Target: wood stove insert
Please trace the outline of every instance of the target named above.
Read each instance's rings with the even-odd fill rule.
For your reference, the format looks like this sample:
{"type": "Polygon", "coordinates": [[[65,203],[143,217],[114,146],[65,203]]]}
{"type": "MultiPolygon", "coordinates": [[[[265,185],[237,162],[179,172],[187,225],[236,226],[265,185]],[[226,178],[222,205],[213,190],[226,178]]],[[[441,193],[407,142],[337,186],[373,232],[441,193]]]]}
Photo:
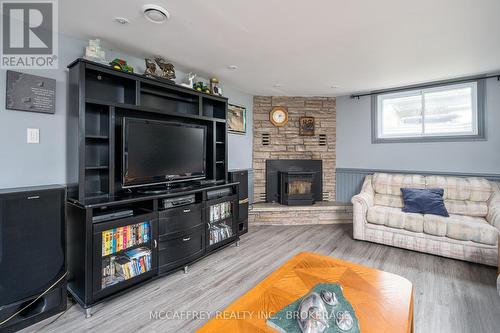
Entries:
{"type": "Polygon", "coordinates": [[[279,180],[279,193],[280,203],[284,205],[312,205],[314,202],[313,187],[314,179],[316,172],[311,172],[307,171],[301,172],[278,172],[279,180]]]}

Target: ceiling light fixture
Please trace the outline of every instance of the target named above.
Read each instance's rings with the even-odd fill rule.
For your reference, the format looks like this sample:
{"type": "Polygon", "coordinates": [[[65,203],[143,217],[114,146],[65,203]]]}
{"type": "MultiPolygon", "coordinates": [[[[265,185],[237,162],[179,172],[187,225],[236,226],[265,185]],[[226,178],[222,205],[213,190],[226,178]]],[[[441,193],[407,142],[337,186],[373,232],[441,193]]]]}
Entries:
{"type": "Polygon", "coordinates": [[[229,64],[228,69],[233,70],[237,70],[238,68],[238,66],[236,65],[230,65],[229,64]]]}
{"type": "Polygon", "coordinates": [[[129,20],[127,18],[123,17],[116,17],[112,19],[114,20],[114,21],[120,24],[124,25],[129,23],[129,20]]]}
{"type": "Polygon", "coordinates": [[[282,84],[281,83],[278,83],[274,84],[274,87],[282,87],[282,84]]]}
{"type": "Polygon", "coordinates": [[[170,13],[164,8],[160,6],[152,4],[147,4],[142,7],[144,15],[148,20],[154,23],[159,24],[165,23],[170,17],[170,13]]]}

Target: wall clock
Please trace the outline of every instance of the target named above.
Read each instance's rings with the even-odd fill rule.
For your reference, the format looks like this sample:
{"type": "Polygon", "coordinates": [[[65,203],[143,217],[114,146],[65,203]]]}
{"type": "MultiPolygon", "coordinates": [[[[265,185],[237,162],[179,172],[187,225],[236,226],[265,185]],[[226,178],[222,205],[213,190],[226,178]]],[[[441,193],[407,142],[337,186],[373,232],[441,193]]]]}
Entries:
{"type": "Polygon", "coordinates": [[[272,109],[270,113],[270,121],[273,125],[277,127],[281,127],[287,124],[288,122],[288,111],[286,107],[281,106],[277,106],[272,109]]]}

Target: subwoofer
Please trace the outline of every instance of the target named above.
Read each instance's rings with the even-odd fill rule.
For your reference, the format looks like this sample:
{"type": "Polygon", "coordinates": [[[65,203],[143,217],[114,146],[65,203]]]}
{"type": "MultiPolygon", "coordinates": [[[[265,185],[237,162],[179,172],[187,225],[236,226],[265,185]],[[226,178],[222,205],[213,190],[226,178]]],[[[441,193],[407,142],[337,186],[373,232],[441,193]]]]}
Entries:
{"type": "Polygon", "coordinates": [[[33,324],[65,310],[67,305],[66,286],[66,247],[65,208],[66,192],[63,186],[40,186],[35,187],[0,190],[0,332],[13,332],[33,324]]]}
{"type": "Polygon", "coordinates": [[[229,172],[229,178],[230,182],[239,182],[239,188],[238,223],[238,235],[244,234],[248,232],[248,210],[249,206],[248,191],[248,170],[236,170],[229,172]]]}

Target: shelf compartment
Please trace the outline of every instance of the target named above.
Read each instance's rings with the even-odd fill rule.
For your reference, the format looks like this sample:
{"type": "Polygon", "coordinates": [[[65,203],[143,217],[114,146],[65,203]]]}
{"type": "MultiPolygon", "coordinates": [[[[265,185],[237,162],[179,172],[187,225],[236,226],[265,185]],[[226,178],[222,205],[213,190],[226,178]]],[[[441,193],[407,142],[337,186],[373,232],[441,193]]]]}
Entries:
{"type": "Polygon", "coordinates": [[[226,143],[226,124],[224,123],[216,123],[216,142],[226,143]]]}
{"type": "Polygon", "coordinates": [[[203,116],[221,119],[226,119],[226,103],[221,101],[215,100],[209,98],[203,97],[202,102],[203,100],[203,116]]]}
{"type": "Polygon", "coordinates": [[[224,163],[226,158],[226,151],[224,146],[217,146],[216,149],[216,162],[220,162],[224,163]]]}
{"type": "Polygon", "coordinates": [[[175,113],[199,116],[199,100],[198,96],[164,88],[158,86],[142,83],[141,85],[140,96],[141,106],[164,111],[170,113],[175,113]]]}
{"type": "Polygon", "coordinates": [[[210,204],[209,211],[209,217],[208,222],[211,223],[216,223],[227,220],[232,218],[232,206],[231,201],[226,201],[224,202],[219,203],[211,205],[210,204]]]}
{"type": "Polygon", "coordinates": [[[96,169],[86,170],[85,179],[85,194],[87,198],[94,198],[101,197],[109,195],[109,177],[108,170],[96,169]]]}
{"type": "Polygon", "coordinates": [[[151,248],[147,247],[138,247],[125,251],[123,251],[121,255],[111,255],[102,259],[102,273],[101,288],[104,289],[116,284],[135,278],[151,271],[153,266],[152,263],[152,255],[151,248]]]}
{"type": "Polygon", "coordinates": [[[135,96],[136,84],[135,80],[125,78],[121,76],[117,76],[106,72],[92,69],[87,69],[86,72],[85,92],[87,98],[98,99],[107,102],[111,102],[129,104],[135,104],[135,96]]]}
{"type": "Polygon", "coordinates": [[[109,166],[109,146],[107,142],[90,141],[86,143],[85,152],[85,167],[91,167],[109,166]]]}
{"type": "Polygon", "coordinates": [[[139,245],[143,246],[151,241],[151,227],[150,222],[143,222],[141,223],[129,225],[106,230],[102,232],[102,255],[103,257],[115,254],[115,255],[121,252],[129,250],[139,245]]]}
{"type": "Polygon", "coordinates": [[[109,107],[104,105],[100,105],[88,103],[86,104],[85,121],[85,136],[88,138],[94,138],[109,137],[109,107]]]}
{"type": "Polygon", "coordinates": [[[226,172],[225,165],[223,164],[216,164],[216,173],[215,171],[216,176],[216,180],[221,180],[225,179],[226,175],[225,176],[226,172]]]}

